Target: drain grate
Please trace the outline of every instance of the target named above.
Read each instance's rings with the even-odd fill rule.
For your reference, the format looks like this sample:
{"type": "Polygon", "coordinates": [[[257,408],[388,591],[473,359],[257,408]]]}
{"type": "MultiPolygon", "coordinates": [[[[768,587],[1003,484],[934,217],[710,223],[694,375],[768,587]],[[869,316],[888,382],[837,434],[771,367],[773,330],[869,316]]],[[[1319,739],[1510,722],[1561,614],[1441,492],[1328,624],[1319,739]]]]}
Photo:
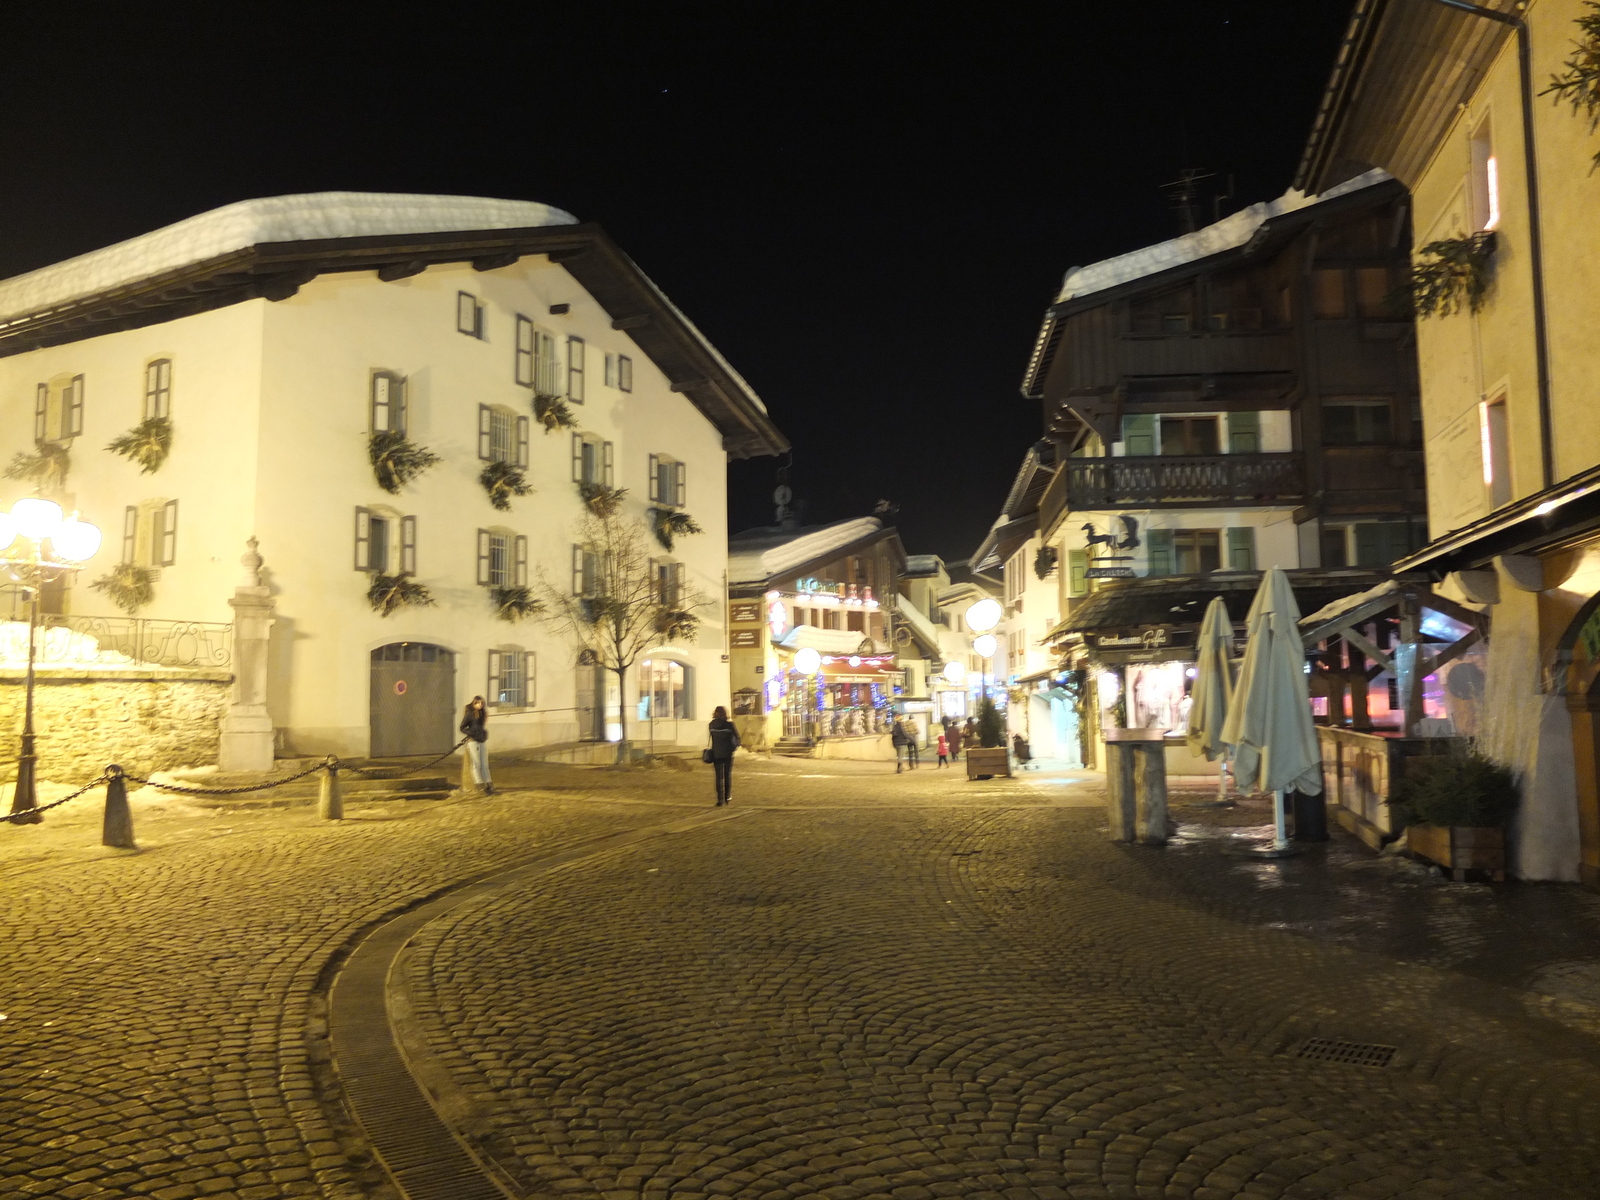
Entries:
{"type": "Polygon", "coordinates": [[[1327,1038],[1310,1038],[1296,1052],[1297,1057],[1364,1067],[1382,1068],[1388,1066],[1397,1052],[1397,1047],[1374,1044],[1359,1043],[1327,1038]]]}

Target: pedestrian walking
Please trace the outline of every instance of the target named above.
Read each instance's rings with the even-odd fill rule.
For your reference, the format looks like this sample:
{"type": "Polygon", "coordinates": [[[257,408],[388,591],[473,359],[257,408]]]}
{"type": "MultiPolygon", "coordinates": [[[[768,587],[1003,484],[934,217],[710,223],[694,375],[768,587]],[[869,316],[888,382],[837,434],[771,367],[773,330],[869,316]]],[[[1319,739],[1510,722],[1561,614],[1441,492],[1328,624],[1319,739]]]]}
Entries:
{"type": "Polygon", "coordinates": [[[936,745],[938,759],[936,769],[948,767],[950,758],[950,746],[946,735],[941,733],[937,738],[936,745]]]}
{"type": "Polygon", "coordinates": [[[475,696],[466,707],[459,729],[467,738],[465,749],[474,785],[486,794],[494,794],[494,789],[490,775],[487,751],[487,732],[486,728],[487,708],[483,696],[475,696]]]}
{"type": "Polygon", "coordinates": [[[737,729],[729,719],[724,707],[718,706],[714,710],[708,729],[708,746],[702,757],[713,766],[716,792],[716,806],[725,806],[731,802],[731,769],[734,752],[741,744],[737,729]]]}
{"type": "Polygon", "coordinates": [[[914,770],[918,768],[920,764],[919,729],[915,719],[904,721],[907,738],[907,760],[909,769],[914,770]]]}
{"type": "Polygon", "coordinates": [[[958,722],[946,722],[945,734],[949,748],[952,762],[958,761],[962,750],[964,735],[963,726],[958,722]]]}
{"type": "Polygon", "coordinates": [[[1028,770],[1032,761],[1030,748],[1028,742],[1019,734],[1012,734],[1012,752],[1019,765],[1019,769],[1028,770]]]}
{"type": "Polygon", "coordinates": [[[966,745],[974,744],[978,741],[977,724],[975,718],[969,717],[966,721],[964,731],[963,740],[966,745]]]}
{"type": "Polygon", "coordinates": [[[904,768],[904,761],[907,755],[907,747],[910,742],[903,720],[897,717],[894,721],[891,728],[891,742],[896,758],[896,773],[901,773],[904,768]]]}

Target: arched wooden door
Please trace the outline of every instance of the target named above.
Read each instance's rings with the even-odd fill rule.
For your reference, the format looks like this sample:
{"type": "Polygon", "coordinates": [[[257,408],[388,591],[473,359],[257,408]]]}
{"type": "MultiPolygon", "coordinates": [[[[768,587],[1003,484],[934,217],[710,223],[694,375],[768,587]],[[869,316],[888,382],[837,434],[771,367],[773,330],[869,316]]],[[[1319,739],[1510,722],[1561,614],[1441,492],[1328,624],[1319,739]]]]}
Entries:
{"type": "Polygon", "coordinates": [[[455,655],[447,649],[432,644],[403,642],[377,648],[371,652],[370,754],[372,758],[445,753],[456,742],[455,655]]]}

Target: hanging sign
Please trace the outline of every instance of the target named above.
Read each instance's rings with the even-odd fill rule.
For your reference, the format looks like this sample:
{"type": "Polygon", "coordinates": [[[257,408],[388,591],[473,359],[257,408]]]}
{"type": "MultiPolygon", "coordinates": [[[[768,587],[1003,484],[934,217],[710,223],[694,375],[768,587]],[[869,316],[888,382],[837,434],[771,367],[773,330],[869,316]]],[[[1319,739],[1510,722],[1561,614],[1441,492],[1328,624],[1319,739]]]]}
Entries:
{"type": "Polygon", "coordinates": [[[1085,572],[1085,579],[1136,578],[1135,569],[1129,567],[1109,566],[1111,567],[1088,567],[1085,572]]]}

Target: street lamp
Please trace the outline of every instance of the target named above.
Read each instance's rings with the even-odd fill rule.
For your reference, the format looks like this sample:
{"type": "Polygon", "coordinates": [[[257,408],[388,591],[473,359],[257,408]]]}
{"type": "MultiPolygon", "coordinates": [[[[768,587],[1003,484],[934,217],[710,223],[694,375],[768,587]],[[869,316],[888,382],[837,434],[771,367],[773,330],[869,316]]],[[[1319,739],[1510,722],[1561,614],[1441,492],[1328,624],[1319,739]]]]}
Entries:
{"type": "Polygon", "coordinates": [[[0,511],[0,566],[29,596],[29,634],[25,697],[25,716],[11,813],[20,823],[37,823],[42,819],[33,809],[37,808],[35,778],[34,690],[39,599],[42,586],[78,569],[98,551],[103,537],[99,528],[74,516],[65,518],[59,505],[45,499],[29,498],[17,501],[8,513],[0,511]]]}

